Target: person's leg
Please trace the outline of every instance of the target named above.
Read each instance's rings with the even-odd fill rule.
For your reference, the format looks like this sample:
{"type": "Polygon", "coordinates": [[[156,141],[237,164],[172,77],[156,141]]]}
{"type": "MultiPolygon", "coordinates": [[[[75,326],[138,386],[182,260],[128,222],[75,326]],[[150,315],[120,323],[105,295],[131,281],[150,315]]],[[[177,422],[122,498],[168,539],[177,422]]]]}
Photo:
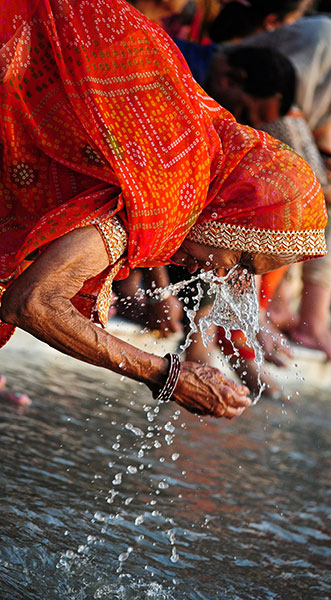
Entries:
{"type": "MultiPolygon", "coordinates": [[[[199,327],[199,323],[200,319],[207,317],[211,309],[214,298],[208,295],[209,286],[204,282],[200,281],[200,285],[203,291],[203,295],[200,301],[200,306],[196,313],[194,320],[197,330],[195,333],[191,334],[191,327],[189,319],[186,313],[187,310],[194,310],[198,295],[198,288],[196,283],[189,284],[182,289],[178,296],[183,306],[184,338],[190,335],[191,342],[185,353],[185,360],[207,365],[212,366],[212,356],[211,354],[216,347],[216,341],[215,337],[216,327],[213,323],[206,333],[213,339],[207,347],[204,345],[199,327]]],[[[186,267],[176,265],[170,265],[168,268],[169,277],[172,284],[188,281],[191,277],[186,267]]]]}
{"type": "Polygon", "coordinates": [[[141,269],[133,269],[127,278],[123,280],[114,282],[113,289],[117,297],[116,308],[115,314],[135,323],[142,324],[146,324],[146,297],[138,300],[135,295],[142,286],[142,274],[141,269]]]}
{"type": "Polygon", "coordinates": [[[330,287],[311,282],[305,282],[303,290],[299,318],[297,325],[291,330],[290,334],[292,340],[309,348],[322,350],[326,353],[328,360],[331,360],[331,340],[330,317],[331,291],[330,287]]]}
{"type": "MultiPolygon", "coordinates": [[[[196,362],[203,364],[212,365],[212,351],[215,350],[215,337],[216,327],[213,323],[207,331],[208,335],[213,339],[207,347],[203,343],[203,342],[200,330],[190,336],[191,340],[192,340],[190,346],[186,349],[185,360],[196,362]]],[[[211,307],[210,305],[205,305],[197,311],[195,319],[196,325],[198,326],[200,319],[205,317],[209,314],[211,307]]],[[[189,334],[188,326],[186,326],[185,334],[189,334]]]]}
{"type": "Polygon", "coordinates": [[[331,212],[328,208],[329,220],[325,231],[328,254],[321,258],[304,263],[303,268],[303,288],[298,323],[291,328],[290,332],[290,336],[294,341],[310,348],[317,349],[324,351],[328,360],[331,360],[331,338],[330,317],[331,295],[331,222],[330,220],[331,212]]]}
{"type": "Polygon", "coordinates": [[[296,268],[298,265],[291,266],[285,274],[278,286],[273,297],[268,305],[266,309],[272,323],[284,333],[286,333],[296,325],[298,318],[295,305],[298,303],[294,299],[301,297],[302,281],[302,277],[301,270],[296,268]]]}

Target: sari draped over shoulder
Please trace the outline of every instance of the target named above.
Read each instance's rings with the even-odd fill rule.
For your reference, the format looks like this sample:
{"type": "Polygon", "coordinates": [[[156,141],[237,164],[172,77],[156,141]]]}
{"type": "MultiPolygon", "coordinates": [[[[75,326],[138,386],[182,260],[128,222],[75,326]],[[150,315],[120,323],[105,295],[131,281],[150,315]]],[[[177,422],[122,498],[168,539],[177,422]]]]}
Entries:
{"type": "MultiPolygon", "coordinates": [[[[232,116],[204,93],[194,80],[182,55],[167,35],[123,0],[4,0],[0,12],[1,169],[0,184],[0,285],[3,292],[33,258],[54,240],[76,228],[105,223],[116,214],[125,228],[128,241],[126,255],[117,266],[116,278],[126,277],[130,268],[166,264],[197,221],[220,221],[228,234],[234,227],[255,229],[255,241],[259,241],[259,230],[289,231],[304,238],[307,256],[325,254],[323,231],[326,220],[322,194],[318,182],[307,165],[289,149],[264,133],[239,125],[232,116]]],[[[72,303],[84,314],[91,317],[97,296],[109,277],[110,268],[86,284],[72,303]]],[[[0,327],[0,345],[6,342],[13,328],[3,323],[0,327]]]]}

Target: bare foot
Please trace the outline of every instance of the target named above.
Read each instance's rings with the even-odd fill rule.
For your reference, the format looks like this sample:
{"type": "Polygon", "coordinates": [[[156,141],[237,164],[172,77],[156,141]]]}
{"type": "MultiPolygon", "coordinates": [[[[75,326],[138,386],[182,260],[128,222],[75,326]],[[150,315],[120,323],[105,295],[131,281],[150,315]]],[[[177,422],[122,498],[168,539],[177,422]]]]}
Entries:
{"type": "Polygon", "coordinates": [[[281,331],[285,333],[290,329],[296,325],[298,321],[298,317],[294,313],[279,304],[275,303],[274,305],[273,302],[268,310],[269,320],[281,331]]]}
{"type": "Polygon", "coordinates": [[[9,402],[18,406],[30,406],[31,402],[30,398],[25,394],[15,393],[11,392],[3,391],[5,387],[6,383],[6,379],[4,376],[0,376],[0,399],[9,402]]]}
{"type": "Polygon", "coordinates": [[[306,326],[305,330],[298,327],[292,329],[289,333],[290,338],[295,342],[305,347],[322,351],[326,353],[327,360],[331,360],[331,329],[318,333],[309,330],[306,326]]]}
{"type": "Polygon", "coordinates": [[[6,379],[5,377],[0,375],[0,391],[3,390],[6,384],[6,379]]]}

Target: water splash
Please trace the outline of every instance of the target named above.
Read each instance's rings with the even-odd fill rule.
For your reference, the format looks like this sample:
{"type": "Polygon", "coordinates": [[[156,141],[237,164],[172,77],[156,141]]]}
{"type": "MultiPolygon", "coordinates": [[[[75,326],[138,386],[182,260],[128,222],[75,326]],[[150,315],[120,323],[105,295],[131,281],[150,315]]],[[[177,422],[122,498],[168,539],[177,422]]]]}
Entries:
{"type": "Polygon", "coordinates": [[[113,600],[176,600],[172,593],[173,592],[156,582],[146,582],[141,579],[136,580],[128,573],[120,574],[118,581],[114,583],[99,585],[93,596],[94,599],[113,600]]]}
{"type": "MultiPolygon", "coordinates": [[[[183,307],[189,321],[190,330],[184,343],[180,348],[182,354],[191,344],[193,334],[199,332],[195,320],[202,298],[205,293],[200,282],[204,282],[210,285],[206,295],[214,296],[214,300],[208,315],[199,320],[199,327],[203,342],[206,347],[214,340],[207,332],[212,323],[224,329],[226,339],[231,342],[231,331],[240,329],[244,334],[249,345],[253,348],[258,371],[259,392],[253,403],[254,404],[259,400],[265,388],[261,381],[261,369],[263,362],[263,351],[257,339],[257,335],[260,329],[259,318],[259,306],[254,276],[247,270],[237,265],[224,276],[219,276],[213,271],[201,272],[187,280],[172,284],[164,288],[156,288],[152,290],[139,291],[138,295],[142,293],[161,301],[171,294],[177,296],[181,290],[192,283],[197,282],[197,292],[192,298],[194,303],[191,309],[184,305],[183,307]]],[[[239,358],[239,351],[233,346],[233,354],[239,358]]]]}

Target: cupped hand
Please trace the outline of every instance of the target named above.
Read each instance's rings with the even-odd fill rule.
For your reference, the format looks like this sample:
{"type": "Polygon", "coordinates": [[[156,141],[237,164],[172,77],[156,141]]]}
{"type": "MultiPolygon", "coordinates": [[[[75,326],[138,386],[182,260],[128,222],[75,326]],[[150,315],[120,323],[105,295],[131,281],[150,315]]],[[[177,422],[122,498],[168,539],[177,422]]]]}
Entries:
{"type": "Polygon", "coordinates": [[[191,412],[202,415],[209,415],[217,418],[224,417],[230,419],[241,414],[251,404],[251,400],[248,396],[249,391],[247,387],[236,383],[227,378],[216,368],[194,362],[186,361],[181,364],[181,373],[173,397],[176,402],[191,412]]]}

